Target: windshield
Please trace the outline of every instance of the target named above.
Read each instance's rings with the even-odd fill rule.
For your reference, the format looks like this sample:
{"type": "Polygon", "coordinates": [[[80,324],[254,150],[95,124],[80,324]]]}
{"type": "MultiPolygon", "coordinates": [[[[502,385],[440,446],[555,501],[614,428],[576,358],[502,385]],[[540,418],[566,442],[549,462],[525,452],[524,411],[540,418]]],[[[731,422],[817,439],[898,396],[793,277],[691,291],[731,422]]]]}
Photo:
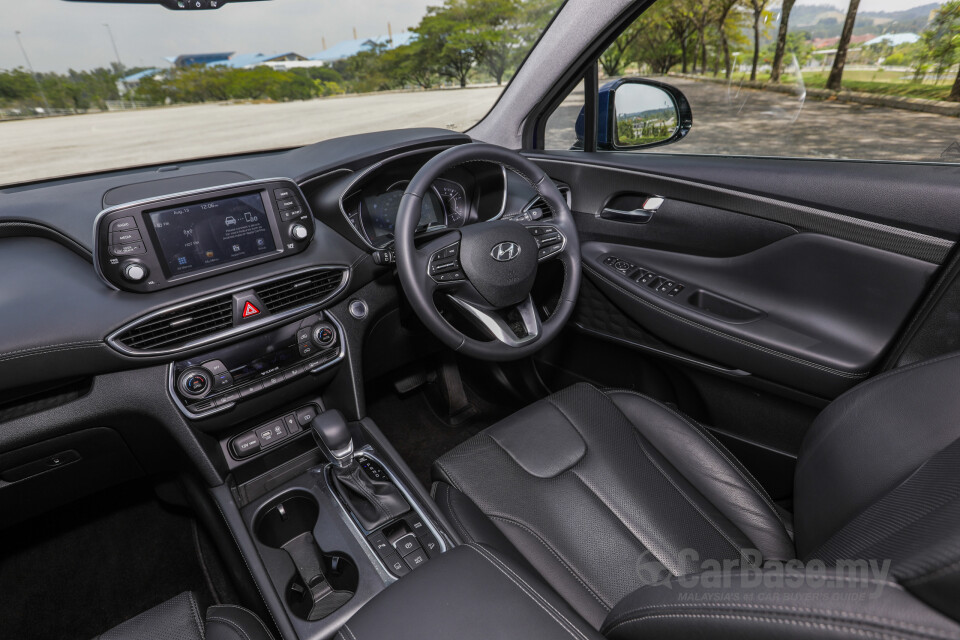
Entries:
{"type": "Polygon", "coordinates": [[[33,0],[5,3],[0,16],[0,154],[0,185],[150,164],[299,146],[338,136],[400,128],[440,127],[456,131],[467,130],[487,113],[559,6],[562,0],[354,0],[349,3],[318,0],[229,1],[215,10],[170,10],[159,4],[105,4],[56,0],[33,0]]]}

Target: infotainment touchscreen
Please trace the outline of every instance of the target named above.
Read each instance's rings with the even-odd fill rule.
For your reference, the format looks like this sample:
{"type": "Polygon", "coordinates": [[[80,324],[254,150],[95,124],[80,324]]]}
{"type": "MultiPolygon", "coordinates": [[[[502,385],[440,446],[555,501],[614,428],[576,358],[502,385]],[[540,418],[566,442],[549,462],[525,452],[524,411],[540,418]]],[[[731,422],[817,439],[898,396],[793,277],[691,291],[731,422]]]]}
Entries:
{"type": "Polygon", "coordinates": [[[275,251],[276,246],[261,195],[253,193],[166,209],[147,212],[159,246],[160,260],[168,278],[202,269],[231,263],[275,251]]]}

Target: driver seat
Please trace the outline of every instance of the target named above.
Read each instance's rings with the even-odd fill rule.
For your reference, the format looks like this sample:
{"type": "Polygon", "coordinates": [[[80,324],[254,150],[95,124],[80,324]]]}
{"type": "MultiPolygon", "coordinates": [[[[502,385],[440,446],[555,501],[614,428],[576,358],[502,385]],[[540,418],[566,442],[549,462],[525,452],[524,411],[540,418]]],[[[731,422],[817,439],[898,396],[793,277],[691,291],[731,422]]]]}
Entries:
{"type": "Polygon", "coordinates": [[[840,637],[862,634],[862,625],[875,618],[886,620],[882,635],[914,637],[927,626],[960,638],[960,505],[960,395],[954,391],[960,376],[960,353],[877,376],[840,397],[823,411],[804,438],[795,473],[795,513],[791,515],[774,503],[747,470],[700,425],[659,402],[629,390],[604,391],[587,384],[576,384],[517,412],[445,454],[434,464],[434,498],[462,540],[485,545],[534,570],[591,624],[613,638],[658,635],[729,637],[840,637]],[[882,581],[900,604],[883,607],[883,600],[816,605],[806,614],[809,628],[792,607],[750,605],[733,598],[710,603],[708,596],[677,600],[677,593],[653,587],[677,585],[677,580],[728,560],[730,567],[758,569],[764,563],[821,561],[832,567],[839,559],[891,561],[882,581]]]}

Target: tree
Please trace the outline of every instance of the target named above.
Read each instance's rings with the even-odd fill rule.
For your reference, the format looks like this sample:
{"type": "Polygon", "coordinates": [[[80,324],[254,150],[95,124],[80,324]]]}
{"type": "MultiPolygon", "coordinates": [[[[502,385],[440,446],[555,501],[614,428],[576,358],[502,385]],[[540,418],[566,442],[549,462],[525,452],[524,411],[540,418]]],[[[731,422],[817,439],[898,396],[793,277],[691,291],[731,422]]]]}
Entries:
{"type": "Polygon", "coordinates": [[[623,69],[630,60],[631,55],[633,51],[637,33],[637,29],[636,22],[618,36],[616,40],[601,54],[599,61],[604,73],[608,77],[612,77],[621,75],[623,69]]]}
{"type": "Polygon", "coordinates": [[[672,11],[672,5],[658,2],[642,14],[636,22],[637,27],[634,54],[638,66],[648,65],[654,74],[665,75],[681,58],[680,47],[671,30],[665,27],[668,13],[672,11]]]}
{"type": "Polygon", "coordinates": [[[512,67],[519,47],[520,37],[517,29],[521,14],[520,0],[466,0],[467,19],[476,24],[476,29],[484,44],[477,51],[479,65],[493,76],[499,86],[501,85],[507,70],[512,67]]]}
{"type": "Polygon", "coordinates": [[[666,25],[674,37],[680,49],[681,57],[681,68],[683,73],[687,73],[688,69],[688,48],[689,40],[695,29],[692,19],[681,4],[671,5],[671,11],[667,14],[666,25]]]}
{"type": "Polygon", "coordinates": [[[761,26],[761,22],[766,5],[769,0],[749,0],[749,4],[752,11],[753,25],[754,45],[750,81],[756,80],[760,49],[761,26]]]}
{"type": "Polygon", "coordinates": [[[714,26],[717,30],[723,61],[725,72],[725,76],[728,80],[732,73],[732,63],[730,54],[728,30],[731,17],[739,13],[732,11],[741,0],[717,0],[716,4],[717,10],[714,16],[714,26]]]}
{"type": "Polygon", "coordinates": [[[796,0],[783,0],[781,12],[781,19],[779,27],[776,48],[772,64],[770,81],[777,84],[780,80],[781,68],[786,46],[788,29],[789,17],[796,0]]]}
{"type": "MultiPolygon", "coordinates": [[[[924,58],[934,61],[938,76],[960,60],[960,0],[949,0],[937,10],[929,26],[922,34],[922,42],[924,46],[924,58]]],[[[947,100],[960,102],[960,71],[959,69],[947,100]]]]}
{"type": "Polygon", "coordinates": [[[850,0],[850,2],[837,47],[837,51],[826,85],[827,90],[838,91],[841,89],[843,73],[850,41],[854,28],[860,0],[850,0]]]}

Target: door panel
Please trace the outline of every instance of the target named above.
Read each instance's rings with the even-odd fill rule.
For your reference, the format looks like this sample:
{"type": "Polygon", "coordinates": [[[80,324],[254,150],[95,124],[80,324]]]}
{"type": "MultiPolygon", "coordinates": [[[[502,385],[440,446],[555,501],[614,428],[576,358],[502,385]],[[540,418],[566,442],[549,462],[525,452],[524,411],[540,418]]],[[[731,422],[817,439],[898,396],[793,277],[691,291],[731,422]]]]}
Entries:
{"type": "Polygon", "coordinates": [[[916,165],[803,161],[792,160],[562,152],[537,152],[534,157],[554,179],[569,184],[583,247],[584,275],[632,326],[614,335],[599,322],[579,328],[615,341],[632,332],[649,338],[632,343],[661,350],[658,356],[693,362],[722,375],[759,378],[804,394],[830,399],[869,376],[909,317],[960,229],[960,218],[942,210],[955,170],[918,172],[916,165]],[[603,218],[600,213],[609,202],[632,202],[645,195],[662,196],[666,201],[641,224],[603,218]],[[878,190],[888,198],[880,207],[875,196],[855,198],[878,190]],[[929,215],[922,216],[916,203],[926,204],[929,215]],[[809,193],[810,201],[797,199],[799,193],[809,193]]]}

